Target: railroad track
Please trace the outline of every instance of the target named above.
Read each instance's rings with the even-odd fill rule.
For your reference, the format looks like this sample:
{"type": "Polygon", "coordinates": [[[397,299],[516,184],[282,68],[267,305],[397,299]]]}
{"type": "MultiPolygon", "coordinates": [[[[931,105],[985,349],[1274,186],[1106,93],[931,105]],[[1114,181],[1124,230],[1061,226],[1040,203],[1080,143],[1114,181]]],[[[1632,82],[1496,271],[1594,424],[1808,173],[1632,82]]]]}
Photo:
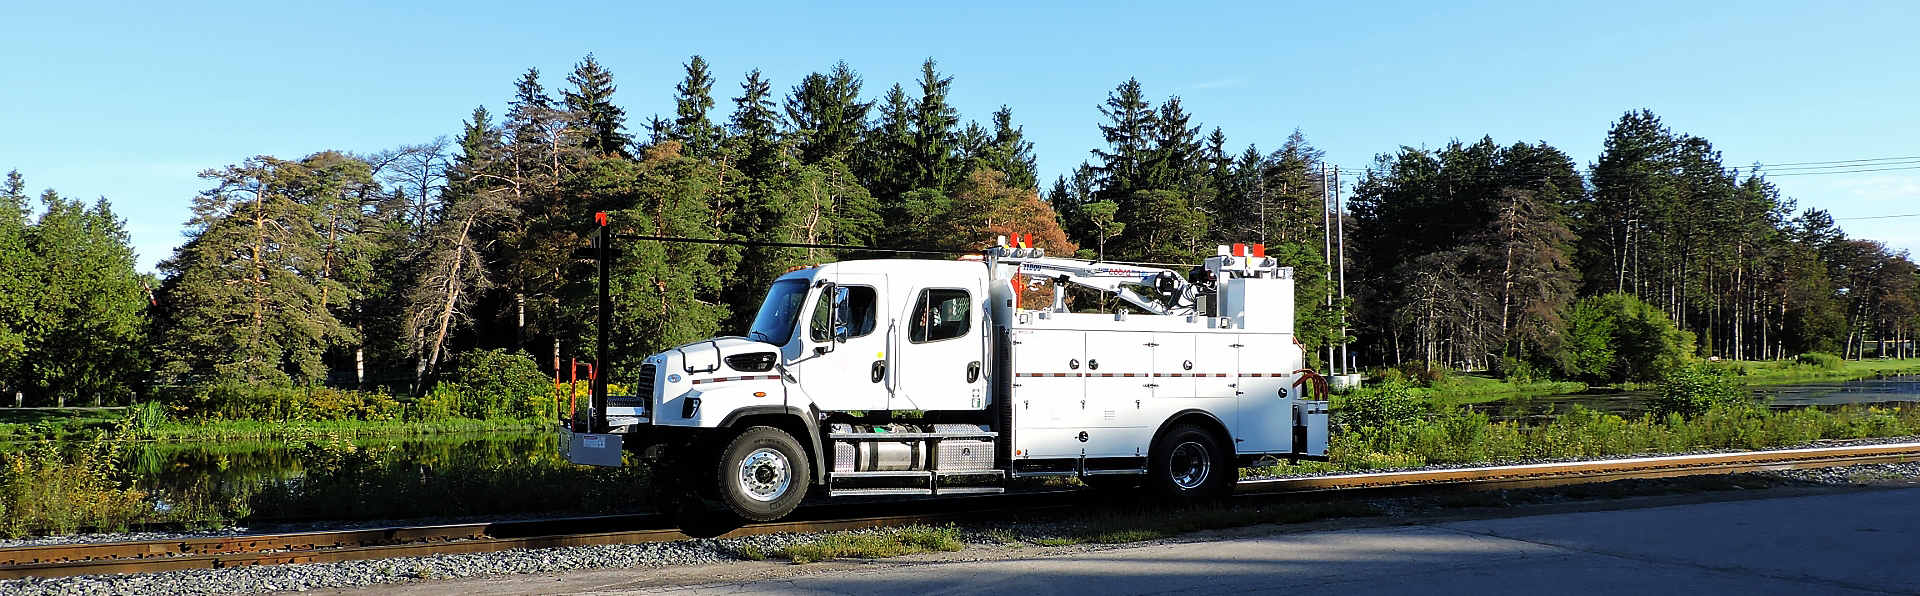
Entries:
{"type": "MultiPolygon", "coordinates": [[[[797,520],[732,526],[723,522],[676,527],[662,515],[637,515],[177,539],[173,540],[51,545],[0,548],[0,579],[216,568],[255,565],[326,562],[557,547],[673,541],[697,537],[729,537],[788,532],[811,532],[983,520],[1012,520],[1063,513],[1089,503],[1091,491],[1067,491],[874,504],[822,506],[802,509],[797,520]]],[[[1920,460],[1920,443],[1730,453],[1255,480],[1243,481],[1235,487],[1236,496],[1372,497],[1384,492],[1509,489],[1628,479],[1821,467],[1920,460]]]]}

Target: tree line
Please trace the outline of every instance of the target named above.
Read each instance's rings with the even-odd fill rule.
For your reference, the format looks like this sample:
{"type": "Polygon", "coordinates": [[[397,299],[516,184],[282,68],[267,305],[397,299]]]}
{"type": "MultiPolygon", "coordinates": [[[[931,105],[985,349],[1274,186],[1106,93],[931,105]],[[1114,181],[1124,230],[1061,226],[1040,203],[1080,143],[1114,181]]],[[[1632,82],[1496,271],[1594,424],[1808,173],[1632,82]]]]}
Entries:
{"type": "Polygon", "coordinates": [[[694,55],[671,92],[676,110],[629,126],[611,70],[588,55],[551,91],[537,68],[513,82],[514,98],[498,113],[482,105],[449,137],[372,153],[326,151],[294,159],[259,156],[200,174],[209,187],[195,198],[186,240],[152,277],[136,273],[125,232],[104,200],[90,206],[45,193],[36,219],[17,172],[8,181],[0,228],[0,386],[42,403],[103,394],[113,400],[144,387],[225,382],[344,386],[423,394],[460,353],[483,349],[522,351],[551,373],[572,358],[607,361],[616,379],[641,357],[688,341],[745,330],[770,280],[794,266],[886,253],[641,241],[623,244],[612,268],[614,345],[596,355],[593,268],[575,252],[588,244],[595,212],[609,212],[616,234],[936,249],[980,248],[997,235],[1032,232],[1049,253],[1145,263],[1194,264],[1220,244],[1255,241],[1297,272],[1300,339],[1310,350],[1352,341],[1364,365],[1418,361],[1487,368],[1526,366],[1564,376],[1612,376],[1623,365],[1593,339],[1620,325],[1593,301],[1616,293],[1653,306],[1678,332],[1697,335],[1701,352],[1732,358],[1773,358],[1805,351],[1868,352],[1877,340],[1911,338],[1916,294],[1912,261],[1876,242],[1848,239],[1824,212],[1794,210],[1760,175],[1724,167],[1706,140],[1671,132],[1648,112],[1629,113],[1613,127],[1605,153],[1584,176],[1567,155],[1545,144],[1460,143],[1382,154],[1360,180],[1344,223],[1329,213],[1322,155],[1297,131],[1274,149],[1230,149],[1221,128],[1204,129],[1175,96],[1154,102],[1135,79],[1118,85],[1099,107],[1105,146],[1042,189],[1031,143],[1006,106],[979,120],[964,120],[948,100],[954,80],[927,59],[917,79],[874,94],[845,62],[806,76],[781,94],[759,70],[744,73],[735,91],[719,90],[710,65],[694,55]],[[1352,301],[1331,299],[1328,222],[1346,225],[1352,301]]]}
{"type": "Polygon", "coordinates": [[[1453,142],[1437,150],[1409,148],[1379,156],[1356,188],[1352,213],[1360,292],[1355,313],[1364,350],[1380,362],[1422,361],[1493,370],[1523,367],[1571,378],[1642,380],[1659,372],[1628,362],[1630,352],[1601,338],[1629,321],[1705,357],[1746,360],[1787,358],[1804,353],[1911,355],[1920,292],[1911,256],[1877,241],[1849,238],[1823,209],[1799,210],[1755,169],[1727,167],[1709,140],[1673,131],[1647,110],[1628,112],[1612,126],[1599,159],[1583,175],[1567,155],[1543,143],[1453,142]]]}

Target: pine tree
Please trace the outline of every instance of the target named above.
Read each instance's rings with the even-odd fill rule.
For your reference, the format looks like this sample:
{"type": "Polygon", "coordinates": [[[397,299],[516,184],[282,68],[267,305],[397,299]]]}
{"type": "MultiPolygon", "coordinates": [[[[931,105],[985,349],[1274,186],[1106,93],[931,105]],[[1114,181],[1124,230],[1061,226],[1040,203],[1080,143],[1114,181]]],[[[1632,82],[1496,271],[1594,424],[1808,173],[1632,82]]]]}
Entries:
{"type": "Polygon", "coordinates": [[[11,170],[0,190],[0,397],[9,399],[27,383],[22,366],[25,362],[29,322],[35,318],[32,287],[36,271],[43,268],[36,254],[27,248],[29,216],[24,180],[18,170],[11,170]]]}
{"type": "Polygon", "coordinates": [[[902,87],[897,84],[891,87],[878,107],[878,121],[868,128],[863,141],[857,149],[853,164],[863,183],[879,201],[883,212],[887,214],[887,226],[897,226],[898,202],[902,194],[915,188],[916,181],[911,157],[914,140],[913,131],[913,105],[902,87]]]}
{"type": "Polygon", "coordinates": [[[574,72],[567,79],[576,87],[564,93],[565,104],[577,120],[575,125],[585,131],[582,146],[585,150],[631,158],[628,148],[633,139],[624,130],[625,111],[612,104],[610,98],[617,90],[612,81],[612,73],[598,64],[590,53],[575,68],[574,72]]]}
{"type": "Polygon", "coordinates": [[[715,104],[711,94],[713,82],[708,64],[700,55],[694,55],[684,66],[686,78],[676,86],[676,115],[670,130],[661,136],[669,140],[679,141],[689,155],[700,156],[714,150],[724,138],[724,131],[710,120],[708,114],[715,104]]]}
{"type": "Polygon", "coordinates": [[[785,103],[785,111],[793,127],[800,159],[803,164],[815,164],[831,158],[846,162],[864,133],[866,119],[872,103],[858,101],[862,80],[842,60],[828,74],[814,73],[804,78],[801,84],[793,88],[785,103]]]}
{"type": "Polygon", "coordinates": [[[1002,173],[1007,187],[1022,189],[1038,189],[1036,158],[1033,153],[1033,143],[1024,139],[1024,128],[1014,126],[1011,109],[1003,105],[993,116],[993,130],[992,137],[977,161],[977,166],[1002,173]]]}
{"type": "Polygon", "coordinates": [[[929,58],[922,64],[922,75],[919,85],[921,94],[911,113],[911,142],[908,161],[911,165],[911,188],[921,188],[945,190],[950,189],[960,172],[956,157],[956,127],[959,121],[957,111],[948,104],[947,98],[952,82],[952,77],[943,77],[937,72],[935,60],[929,58]]]}
{"type": "Polygon", "coordinates": [[[201,174],[216,185],[196,198],[187,243],[160,265],[167,277],[160,290],[159,356],[162,373],[253,382],[320,382],[326,378],[323,358],[331,341],[341,336],[341,324],[327,306],[328,298],[322,278],[326,260],[320,204],[346,185],[370,183],[362,169],[328,167],[339,155],[325,152],[296,162],[261,156],[227,168],[201,174]]]}
{"type": "Polygon", "coordinates": [[[1110,93],[1105,105],[1099,109],[1109,122],[1099,126],[1109,150],[1092,150],[1093,155],[1101,162],[1093,168],[1099,176],[1104,200],[1116,200],[1129,195],[1135,190],[1148,187],[1145,171],[1157,122],[1152,106],[1144,98],[1140,84],[1134,79],[1130,79],[1110,93]]]}
{"type": "Polygon", "coordinates": [[[1191,193],[1197,189],[1206,171],[1206,163],[1202,160],[1201,147],[1198,140],[1199,126],[1189,124],[1191,118],[1184,110],[1178,97],[1173,97],[1162,103],[1153,121],[1153,134],[1152,147],[1145,161],[1141,166],[1144,186],[1152,188],[1179,189],[1191,193]]]}
{"type": "Polygon", "coordinates": [[[83,399],[112,404],[124,403],[146,370],[145,356],[148,301],[124,225],[103,198],[91,206],[62,198],[50,190],[40,197],[45,210],[28,235],[27,249],[39,257],[38,278],[33,280],[36,318],[26,350],[23,386],[43,403],[80,403],[83,399]]]}

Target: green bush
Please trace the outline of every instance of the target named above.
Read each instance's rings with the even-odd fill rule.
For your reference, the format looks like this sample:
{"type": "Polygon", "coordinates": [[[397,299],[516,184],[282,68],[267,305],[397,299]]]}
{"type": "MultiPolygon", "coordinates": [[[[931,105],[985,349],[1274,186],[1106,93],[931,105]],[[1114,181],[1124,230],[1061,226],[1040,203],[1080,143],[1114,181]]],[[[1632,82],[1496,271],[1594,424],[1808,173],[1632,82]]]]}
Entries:
{"type": "Polygon", "coordinates": [[[1630,295],[1616,293],[1585,298],[1577,303],[1569,320],[1568,339],[1572,352],[1569,374],[1579,376],[1588,381],[1625,382],[1655,381],[1661,373],[1679,366],[1695,349],[1693,333],[1676,329],[1667,313],[1630,295]]]}
{"type": "Polygon", "coordinates": [[[459,416],[477,419],[506,418],[528,418],[542,414],[544,405],[554,398],[555,386],[532,359],[523,353],[509,353],[503,350],[475,350],[460,355],[449,378],[461,395],[457,408],[459,416]]]}
{"type": "Polygon", "coordinates": [[[1726,377],[1723,371],[1704,364],[1691,364],[1674,369],[1659,383],[1659,391],[1648,403],[1649,411],[1656,417],[1664,417],[1669,414],[1677,414],[1685,418],[1694,418],[1714,407],[1736,405],[1742,402],[1743,394],[1739,387],[1726,377]]]}
{"type": "Polygon", "coordinates": [[[1451,410],[1428,419],[1406,421],[1363,432],[1339,432],[1330,437],[1329,456],[1338,469],[1371,469],[1409,467],[1441,463],[1491,463],[1542,458],[1623,455],[1652,452],[1678,452],[1724,448],[1749,449],[1805,444],[1814,440],[1904,436],[1920,433],[1920,406],[1900,405],[1891,407],[1850,405],[1831,408],[1805,408],[1777,412],[1743,403],[1724,403],[1711,406],[1691,419],[1676,413],[1629,418],[1578,407],[1543,425],[1527,427],[1515,422],[1493,422],[1485,413],[1451,410]]]}
{"type": "Polygon", "coordinates": [[[81,529],[118,530],[152,517],[154,512],[145,492],[130,487],[119,465],[123,443],[109,438],[97,438],[84,445],[67,446],[54,442],[38,444],[24,452],[0,454],[0,532],[10,537],[39,533],[71,533],[81,529]]]}
{"type": "Polygon", "coordinates": [[[1408,382],[1421,387],[1432,387],[1446,380],[1450,372],[1444,365],[1425,361],[1408,361],[1400,364],[1396,367],[1408,382]]]}
{"type": "Polygon", "coordinates": [[[1543,379],[1541,374],[1532,364],[1524,360],[1508,356],[1504,356],[1497,361],[1497,371],[1503,380],[1517,385],[1534,383],[1543,379]]]}
{"type": "Polygon", "coordinates": [[[315,387],[297,387],[267,384],[252,384],[236,381],[223,381],[207,384],[167,387],[155,392],[156,396],[174,417],[189,420],[256,420],[261,421],[340,420],[386,421],[400,417],[404,409],[401,403],[391,396],[382,393],[315,387]]]}
{"type": "Polygon", "coordinates": [[[1807,365],[1826,370],[1843,370],[1846,365],[1843,359],[1836,355],[1820,352],[1812,352],[1799,355],[1795,359],[1797,363],[1807,365]]]}
{"type": "Polygon", "coordinates": [[[1425,411],[1424,403],[1408,391],[1408,387],[1403,384],[1383,384],[1375,387],[1364,387],[1352,390],[1343,397],[1338,409],[1341,421],[1349,427],[1359,429],[1377,429],[1400,423],[1408,423],[1420,420],[1425,411]]]}

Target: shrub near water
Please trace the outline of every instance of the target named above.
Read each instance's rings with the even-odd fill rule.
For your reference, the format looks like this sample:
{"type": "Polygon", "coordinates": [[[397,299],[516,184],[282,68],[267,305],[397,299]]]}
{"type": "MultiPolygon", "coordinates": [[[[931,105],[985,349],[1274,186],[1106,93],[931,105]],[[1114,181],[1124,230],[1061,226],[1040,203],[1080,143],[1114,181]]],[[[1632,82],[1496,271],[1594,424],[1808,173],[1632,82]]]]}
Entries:
{"type": "Polygon", "coordinates": [[[1812,352],[1799,355],[1795,359],[1796,363],[1806,365],[1824,370],[1836,371],[1846,369],[1846,362],[1836,355],[1820,352],[1812,352]]]}
{"type": "Polygon", "coordinates": [[[461,354],[449,379],[461,395],[458,401],[458,415],[478,419],[503,418],[529,418],[549,412],[554,399],[555,388],[550,378],[540,371],[537,364],[524,353],[509,353],[503,350],[477,350],[461,354]]]}
{"type": "Polygon", "coordinates": [[[1848,405],[1835,408],[1807,408],[1776,412],[1749,404],[1718,404],[1690,418],[1674,413],[1630,419],[1579,407],[1542,426],[1526,427],[1514,422],[1494,422],[1484,413],[1452,410],[1430,418],[1394,423],[1363,432],[1344,432],[1333,435],[1328,452],[1335,466],[1347,469],[1374,469],[1448,463],[1491,463],[1539,458],[1630,455],[1651,452],[1680,452],[1720,448],[1750,449],[1803,444],[1816,440],[1920,435],[1920,407],[1905,405],[1890,407],[1848,405]]]}
{"type": "Polygon", "coordinates": [[[1373,387],[1366,387],[1355,389],[1341,396],[1336,408],[1342,424],[1351,429],[1374,429],[1398,423],[1408,423],[1419,420],[1426,410],[1421,400],[1411,395],[1404,383],[1389,383],[1373,387]]]}
{"type": "Polygon", "coordinates": [[[1648,403],[1649,410],[1655,418],[1663,418],[1669,414],[1677,414],[1688,419],[1697,416],[1716,406],[1734,406],[1743,402],[1745,397],[1740,388],[1724,376],[1722,372],[1702,364],[1692,364],[1674,369],[1660,382],[1658,392],[1648,403]]]}

